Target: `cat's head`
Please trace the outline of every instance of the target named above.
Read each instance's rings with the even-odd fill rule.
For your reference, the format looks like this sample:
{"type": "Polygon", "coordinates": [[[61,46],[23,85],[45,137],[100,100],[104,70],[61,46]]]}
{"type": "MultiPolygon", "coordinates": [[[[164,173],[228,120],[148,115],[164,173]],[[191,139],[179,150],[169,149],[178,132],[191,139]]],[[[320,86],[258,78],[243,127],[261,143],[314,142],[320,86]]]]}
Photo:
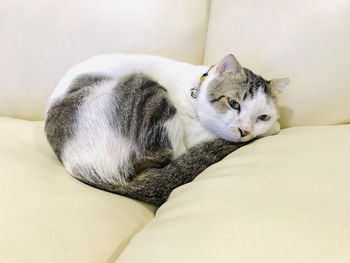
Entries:
{"type": "Polygon", "coordinates": [[[288,78],[275,79],[268,81],[257,75],[248,69],[242,67],[234,56],[230,54],[225,57],[217,64],[211,67],[206,76],[202,80],[199,89],[197,108],[197,114],[202,124],[209,130],[219,137],[230,141],[239,142],[245,142],[256,138],[275,134],[279,132],[280,126],[278,122],[278,117],[277,96],[281,91],[289,82],[288,78]]]}

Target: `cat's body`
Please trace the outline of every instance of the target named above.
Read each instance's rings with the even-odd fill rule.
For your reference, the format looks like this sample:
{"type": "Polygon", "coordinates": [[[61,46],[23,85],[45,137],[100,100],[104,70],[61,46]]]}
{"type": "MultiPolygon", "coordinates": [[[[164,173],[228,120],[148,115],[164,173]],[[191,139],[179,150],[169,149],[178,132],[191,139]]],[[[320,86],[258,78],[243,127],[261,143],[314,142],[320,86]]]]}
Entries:
{"type": "Polygon", "coordinates": [[[255,104],[264,103],[264,110],[269,112],[270,124],[253,135],[252,124],[241,120],[238,127],[228,128],[227,123],[231,123],[233,116],[225,107],[228,102],[224,97],[228,94],[227,81],[231,71],[231,81],[239,83],[248,83],[248,75],[253,73],[240,67],[233,56],[225,59],[210,72],[202,84],[199,78],[208,71],[208,67],[192,65],[154,56],[111,54],[92,58],[72,68],[60,82],[51,97],[47,114],[45,129],[49,141],[58,158],[69,172],[75,177],[84,182],[102,189],[159,205],[165,201],[172,190],[178,186],[190,181],[208,166],[218,161],[247,141],[255,137],[277,133],[277,113],[270,107],[275,107],[274,94],[267,86],[260,77],[251,75],[250,78],[255,84],[260,82],[255,89],[247,87],[247,91],[234,91],[236,97],[246,97],[246,106],[237,112],[242,115],[252,112],[255,104]],[[198,98],[192,98],[190,92],[192,88],[199,89],[198,98]],[[241,69],[242,77],[236,74],[237,69],[241,69]],[[272,99],[267,103],[267,95],[272,99]]]}

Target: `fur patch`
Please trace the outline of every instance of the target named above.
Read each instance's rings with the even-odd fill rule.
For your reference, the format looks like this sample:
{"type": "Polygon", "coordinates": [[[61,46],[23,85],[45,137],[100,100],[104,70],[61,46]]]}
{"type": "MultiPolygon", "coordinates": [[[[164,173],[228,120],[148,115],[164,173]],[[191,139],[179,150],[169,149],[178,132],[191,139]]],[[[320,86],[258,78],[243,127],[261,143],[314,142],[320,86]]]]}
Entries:
{"type": "Polygon", "coordinates": [[[73,80],[68,92],[63,99],[56,102],[48,111],[45,126],[45,130],[48,140],[59,160],[61,161],[62,147],[72,136],[75,132],[77,119],[77,112],[82,103],[84,102],[93,87],[98,85],[102,82],[108,80],[107,77],[95,75],[81,75],[73,80]]]}

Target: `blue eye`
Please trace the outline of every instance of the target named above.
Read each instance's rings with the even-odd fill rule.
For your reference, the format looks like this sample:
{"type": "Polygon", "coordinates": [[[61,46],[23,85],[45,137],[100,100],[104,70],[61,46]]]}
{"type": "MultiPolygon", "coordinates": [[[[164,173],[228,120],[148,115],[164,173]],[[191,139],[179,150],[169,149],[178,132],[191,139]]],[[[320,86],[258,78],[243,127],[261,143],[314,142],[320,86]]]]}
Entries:
{"type": "Polygon", "coordinates": [[[236,110],[239,111],[240,111],[240,107],[241,108],[239,103],[235,100],[233,99],[229,99],[228,102],[231,108],[236,110]]]}

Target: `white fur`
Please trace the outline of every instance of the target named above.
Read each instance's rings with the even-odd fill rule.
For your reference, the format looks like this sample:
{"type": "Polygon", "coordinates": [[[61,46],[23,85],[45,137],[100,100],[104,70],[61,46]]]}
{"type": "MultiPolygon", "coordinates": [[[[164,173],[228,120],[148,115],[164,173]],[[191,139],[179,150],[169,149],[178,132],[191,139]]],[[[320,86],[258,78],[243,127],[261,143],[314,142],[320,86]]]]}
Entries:
{"type": "Polygon", "coordinates": [[[209,83],[215,78],[215,74],[210,74],[202,86],[198,97],[197,110],[198,116],[203,126],[216,135],[227,140],[237,142],[245,142],[257,137],[261,137],[274,134],[279,131],[279,125],[277,121],[278,117],[278,111],[274,102],[267,100],[265,94],[260,90],[253,99],[247,99],[243,101],[239,101],[241,109],[239,114],[235,109],[230,109],[223,113],[218,111],[214,106],[209,103],[207,99],[207,94],[205,90],[209,83]],[[268,121],[262,121],[258,119],[259,116],[265,114],[271,117],[268,121]],[[250,134],[242,138],[238,128],[246,131],[250,134]]]}
{"type": "Polygon", "coordinates": [[[171,101],[177,109],[177,115],[171,120],[167,121],[165,125],[176,157],[183,153],[195,143],[216,137],[202,126],[196,116],[194,105],[194,100],[190,95],[190,89],[197,84],[200,76],[206,71],[207,67],[203,66],[197,66],[153,56],[113,54],[94,57],[71,68],[57,86],[50,99],[48,109],[56,102],[64,98],[69,89],[71,83],[78,75],[92,73],[111,77],[111,81],[104,82],[98,89],[92,89],[93,91],[79,110],[78,115],[77,131],[75,135],[64,147],[62,158],[63,163],[70,174],[77,164],[82,167],[93,167],[99,175],[103,175],[104,182],[124,182],[125,178],[120,176],[128,168],[129,162],[128,158],[131,150],[137,151],[128,139],[113,131],[108,126],[105,112],[111,110],[108,106],[112,104],[108,103],[112,97],[111,92],[119,80],[130,73],[143,73],[167,88],[171,101]],[[115,171],[120,171],[119,176],[115,171]]]}
{"type": "MultiPolygon", "coordinates": [[[[101,175],[103,181],[124,183],[126,179],[122,176],[130,164],[128,158],[131,151],[137,151],[131,141],[109,128],[105,113],[111,110],[112,90],[120,79],[131,73],[143,73],[167,89],[171,101],[177,109],[176,116],[165,124],[176,156],[182,154],[189,148],[198,143],[220,137],[234,141],[242,141],[237,126],[250,132],[252,137],[260,136],[270,133],[274,130],[272,127],[277,118],[274,107],[265,101],[263,96],[259,96],[255,99],[242,104],[242,110],[238,119],[234,110],[223,113],[218,112],[208,103],[205,92],[201,91],[198,99],[193,99],[190,95],[190,89],[198,85],[200,76],[207,71],[208,67],[188,64],[154,56],[115,54],[94,57],[71,68],[60,82],[51,97],[48,110],[56,102],[62,99],[67,92],[73,79],[79,75],[90,73],[108,76],[112,79],[100,85],[98,89],[92,89],[92,93],[80,108],[78,112],[77,133],[65,146],[62,155],[62,160],[69,173],[78,164],[85,167],[93,166],[97,173],[101,175]],[[266,123],[256,121],[259,114],[269,114],[272,118],[266,123]]],[[[210,81],[213,76],[209,76],[206,82],[210,81]]],[[[205,84],[201,88],[205,89],[205,84]]]]}
{"type": "MultiPolygon", "coordinates": [[[[274,123],[276,123],[278,116],[277,112],[276,105],[270,101],[267,101],[265,94],[260,90],[256,96],[252,99],[244,101],[241,105],[241,111],[235,125],[243,130],[247,131],[251,134],[251,138],[246,138],[249,139],[269,135],[270,130],[274,123]],[[271,118],[266,121],[259,120],[258,117],[262,114],[267,115],[271,118]]],[[[240,136],[239,131],[237,136],[240,136]]]]}
{"type": "Polygon", "coordinates": [[[73,174],[72,169],[81,167],[85,169],[90,167],[95,169],[98,175],[104,175],[99,179],[106,183],[117,182],[124,183],[126,178],[122,177],[127,174],[127,169],[129,165],[128,157],[130,152],[133,148],[131,141],[114,131],[110,129],[106,116],[111,109],[105,106],[110,104],[111,99],[113,98],[111,94],[113,83],[104,83],[97,89],[93,89],[91,94],[78,111],[76,135],[63,147],[62,160],[64,165],[69,172],[73,174]],[[119,174],[115,173],[119,170],[119,174]],[[93,152],[99,154],[92,154],[93,152]]]}

